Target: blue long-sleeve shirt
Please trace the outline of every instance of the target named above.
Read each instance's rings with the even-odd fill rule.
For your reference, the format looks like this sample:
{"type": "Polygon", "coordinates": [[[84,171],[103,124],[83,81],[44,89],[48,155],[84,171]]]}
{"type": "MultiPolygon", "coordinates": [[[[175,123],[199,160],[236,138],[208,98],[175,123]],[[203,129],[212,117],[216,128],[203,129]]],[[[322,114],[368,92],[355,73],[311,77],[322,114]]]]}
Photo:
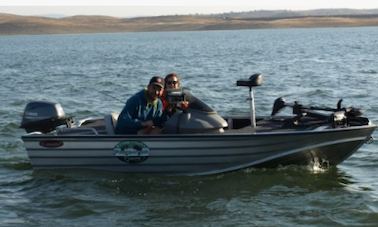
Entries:
{"type": "Polygon", "coordinates": [[[119,116],[117,122],[115,129],[116,134],[136,134],[138,130],[142,129],[142,122],[146,121],[151,120],[153,121],[155,126],[162,126],[163,118],[162,114],[163,110],[162,103],[160,99],[155,100],[152,102],[148,102],[146,95],[147,90],[144,89],[134,95],[128,99],[125,106],[119,116]]]}

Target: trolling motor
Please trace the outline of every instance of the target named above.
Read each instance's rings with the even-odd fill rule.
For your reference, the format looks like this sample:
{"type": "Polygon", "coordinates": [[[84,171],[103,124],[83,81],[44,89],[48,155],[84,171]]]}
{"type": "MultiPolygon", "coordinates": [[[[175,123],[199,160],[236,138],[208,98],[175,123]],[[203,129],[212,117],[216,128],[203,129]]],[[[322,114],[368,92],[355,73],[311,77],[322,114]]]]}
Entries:
{"type": "Polygon", "coordinates": [[[249,79],[247,80],[238,80],[236,85],[238,86],[242,86],[249,87],[249,97],[247,100],[249,101],[250,105],[250,114],[251,126],[252,128],[256,128],[255,108],[254,98],[253,87],[260,86],[262,85],[263,81],[263,77],[261,74],[257,73],[252,75],[251,75],[249,79]]]}
{"type": "Polygon", "coordinates": [[[319,120],[323,120],[331,123],[334,128],[338,126],[347,126],[356,124],[363,125],[368,124],[368,118],[361,117],[362,113],[360,109],[352,107],[344,108],[341,107],[342,99],[337,102],[336,108],[321,107],[313,106],[307,106],[300,104],[296,101],[293,103],[288,103],[281,97],[275,100],[272,111],[271,116],[274,116],[284,108],[287,107],[291,107],[295,116],[294,121],[299,121],[303,117],[308,116],[306,117],[311,117],[319,120]],[[323,113],[325,112],[331,112],[331,114],[323,113]],[[323,112],[318,112],[322,110],[323,112]]]}
{"type": "Polygon", "coordinates": [[[287,103],[283,97],[280,97],[275,100],[272,111],[271,116],[273,116],[279,112],[285,107],[292,107],[293,109],[293,113],[295,114],[299,114],[303,112],[305,110],[313,110],[330,111],[335,112],[339,111],[343,111],[347,110],[345,108],[341,108],[341,104],[343,100],[344,99],[339,99],[339,101],[337,103],[337,108],[320,107],[312,106],[306,106],[299,104],[296,100],[293,104],[291,103],[287,103]]]}

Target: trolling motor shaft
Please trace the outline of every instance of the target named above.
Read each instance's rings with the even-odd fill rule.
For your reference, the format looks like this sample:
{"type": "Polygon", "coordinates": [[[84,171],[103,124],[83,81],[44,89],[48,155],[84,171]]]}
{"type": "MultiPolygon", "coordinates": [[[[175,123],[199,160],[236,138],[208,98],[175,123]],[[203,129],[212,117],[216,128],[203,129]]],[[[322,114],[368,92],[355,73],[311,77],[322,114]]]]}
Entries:
{"type": "Polygon", "coordinates": [[[251,75],[249,79],[247,80],[238,80],[237,82],[237,86],[240,86],[249,87],[249,96],[248,100],[250,104],[250,114],[251,126],[252,128],[256,128],[255,106],[254,99],[254,94],[253,87],[259,86],[262,85],[263,80],[263,76],[261,74],[257,73],[252,75],[251,75]]]}

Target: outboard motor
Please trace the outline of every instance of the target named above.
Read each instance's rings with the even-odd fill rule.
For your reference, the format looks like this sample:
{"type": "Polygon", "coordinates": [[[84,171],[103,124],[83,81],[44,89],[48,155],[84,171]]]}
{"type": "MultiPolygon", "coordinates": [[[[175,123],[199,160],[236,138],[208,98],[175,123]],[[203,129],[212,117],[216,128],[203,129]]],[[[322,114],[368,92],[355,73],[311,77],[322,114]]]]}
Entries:
{"type": "Polygon", "coordinates": [[[34,132],[48,133],[56,129],[56,127],[62,125],[70,126],[71,119],[66,117],[63,109],[60,104],[51,102],[41,101],[34,101],[28,103],[25,108],[20,128],[24,128],[27,133],[34,132]]]}

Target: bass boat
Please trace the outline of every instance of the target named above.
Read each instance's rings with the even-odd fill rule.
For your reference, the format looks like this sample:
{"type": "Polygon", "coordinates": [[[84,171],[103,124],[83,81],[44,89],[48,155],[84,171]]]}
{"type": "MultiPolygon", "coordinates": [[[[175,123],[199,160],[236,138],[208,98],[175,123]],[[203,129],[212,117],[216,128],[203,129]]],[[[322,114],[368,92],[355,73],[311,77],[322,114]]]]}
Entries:
{"type": "MultiPolygon", "coordinates": [[[[237,86],[249,88],[249,98],[250,112],[249,116],[238,116],[222,117],[205,104],[199,100],[187,110],[176,112],[165,124],[161,134],[153,135],[120,135],[113,132],[118,117],[116,113],[109,114],[102,117],[90,118],[75,121],[65,115],[60,104],[43,101],[33,101],[26,105],[21,125],[27,132],[22,138],[33,169],[91,169],[132,173],[154,173],[174,175],[205,175],[222,173],[254,167],[273,167],[287,165],[318,165],[325,168],[339,164],[358,150],[364,143],[372,141],[372,134],[377,126],[362,115],[360,110],[352,107],[347,108],[341,107],[341,99],[335,108],[328,108],[302,105],[297,102],[287,103],[282,97],[275,100],[271,116],[263,117],[255,117],[254,88],[262,84],[262,74],[255,74],[246,80],[237,80],[237,86]],[[282,116],[278,113],[285,107],[292,108],[293,114],[282,116]]],[[[176,90],[169,96],[172,101],[179,101],[184,95],[176,90]]]]}

